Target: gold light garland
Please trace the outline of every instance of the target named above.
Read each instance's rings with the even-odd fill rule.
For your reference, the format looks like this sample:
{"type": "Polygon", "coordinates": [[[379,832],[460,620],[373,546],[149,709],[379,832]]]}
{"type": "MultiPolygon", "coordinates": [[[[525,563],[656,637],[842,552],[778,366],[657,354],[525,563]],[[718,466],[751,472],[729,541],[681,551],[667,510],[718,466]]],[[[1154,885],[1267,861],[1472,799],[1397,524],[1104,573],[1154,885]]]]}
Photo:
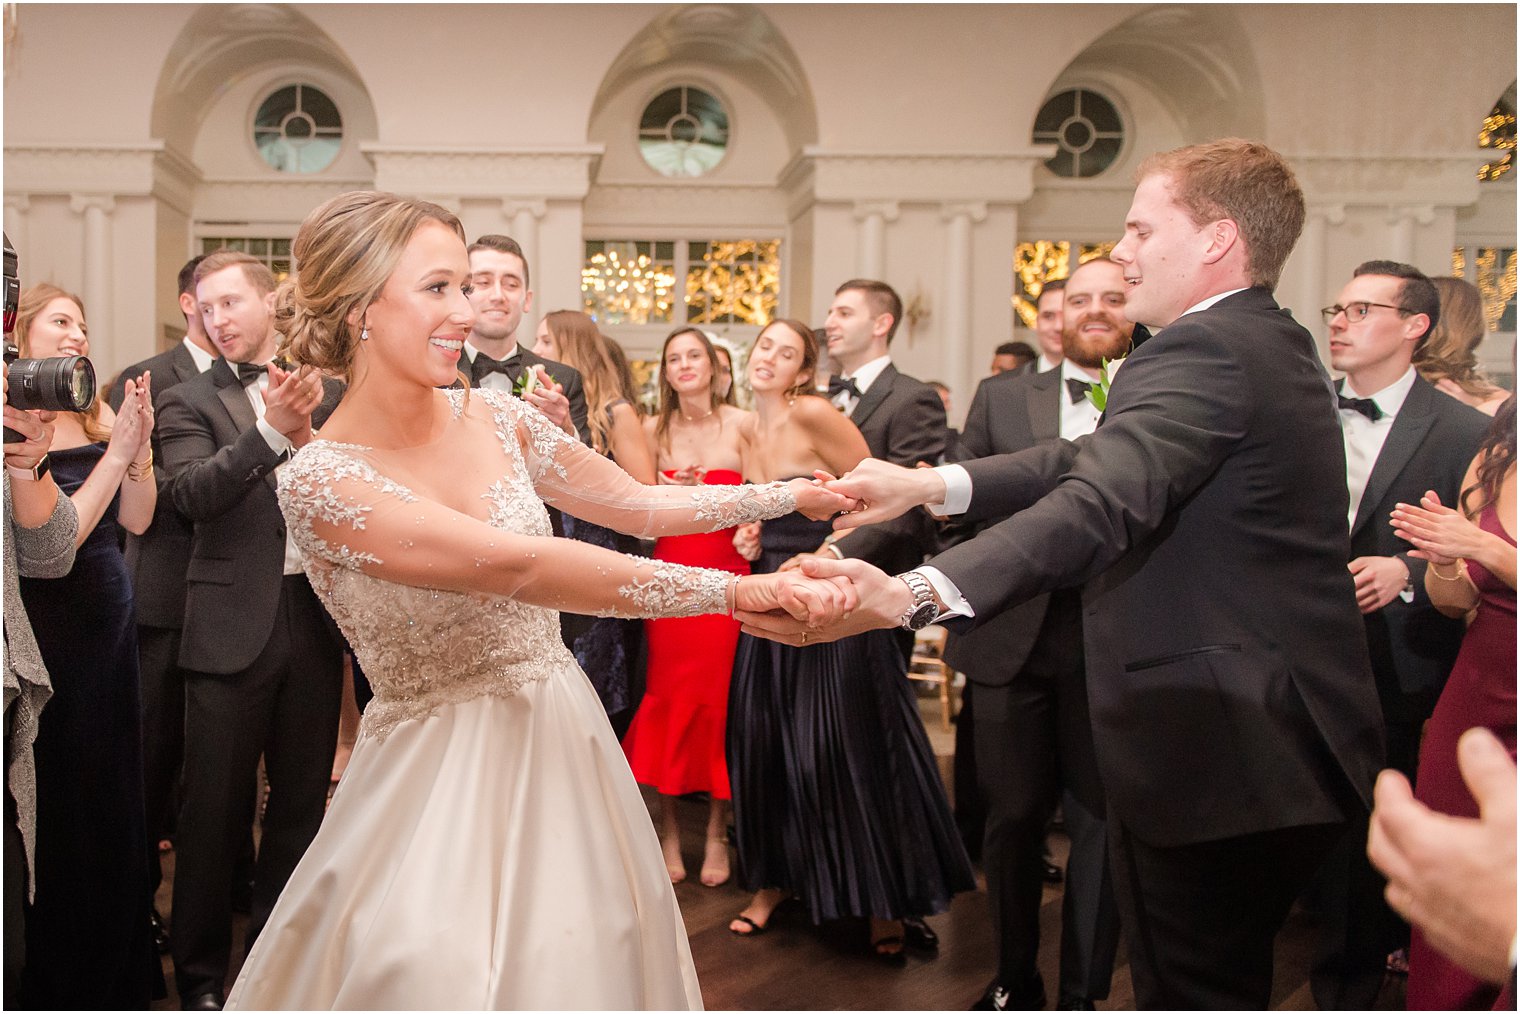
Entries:
{"type": "Polygon", "coordinates": [[[695,324],[734,323],[764,326],[773,319],[778,306],[780,282],[779,240],[741,240],[708,242],[700,262],[691,264],[687,271],[685,296],[688,306],[688,320],[695,324]]]}
{"type": "Polygon", "coordinates": [[[582,272],[583,311],[606,325],[664,323],[672,321],[673,293],[676,280],[672,267],[667,263],[657,262],[646,253],[637,250],[635,244],[615,244],[608,242],[605,249],[589,256],[582,272]]]}
{"type": "Polygon", "coordinates": [[[1490,247],[1482,247],[1474,249],[1470,273],[1468,269],[1467,248],[1459,247],[1452,251],[1452,270],[1454,275],[1466,279],[1478,288],[1483,302],[1484,313],[1488,331],[1496,331],[1507,307],[1517,294],[1517,251],[1490,247]]]}

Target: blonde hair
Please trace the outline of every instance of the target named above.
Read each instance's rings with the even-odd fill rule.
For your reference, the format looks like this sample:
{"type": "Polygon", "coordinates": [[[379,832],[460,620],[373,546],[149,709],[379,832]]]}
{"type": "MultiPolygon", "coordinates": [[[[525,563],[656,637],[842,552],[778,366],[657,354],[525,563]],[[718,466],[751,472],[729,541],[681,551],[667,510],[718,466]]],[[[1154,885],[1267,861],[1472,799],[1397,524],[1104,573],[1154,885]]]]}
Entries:
{"type": "Polygon", "coordinates": [[[350,379],[360,334],[346,319],[356,309],[362,310],[378,298],[415,230],[426,221],[438,221],[451,229],[464,243],[464,229],[456,216],[437,204],[378,191],[353,191],[332,198],[312,211],[301,225],[292,246],[297,272],[279,288],[276,300],[275,327],[281,336],[280,353],[294,362],[350,379]]]}
{"type": "MultiPolygon", "coordinates": [[[[17,347],[22,358],[32,358],[29,334],[30,328],[54,299],[63,298],[73,301],[79,311],[81,327],[86,323],[81,297],[46,282],[33,285],[20,294],[14,330],[17,347]]],[[[79,421],[86,437],[92,442],[108,440],[113,429],[101,419],[102,400],[99,383],[89,407],[83,412],[69,413],[79,421]]]]}
{"type": "Polygon", "coordinates": [[[1497,390],[1477,366],[1476,350],[1487,329],[1480,291],[1469,282],[1450,276],[1430,277],[1439,297],[1439,317],[1414,355],[1413,365],[1426,380],[1450,379],[1470,395],[1486,399],[1497,390]]]}
{"type": "Polygon", "coordinates": [[[546,315],[543,321],[558,346],[560,361],[574,368],[581,374],[587,409],[587,420],[594,449],[604,454],[610,451],[610,411],[612,404],[625,398],[622,381],[615,363],[595,322],[583,312],[559,309],[546,315]]]}

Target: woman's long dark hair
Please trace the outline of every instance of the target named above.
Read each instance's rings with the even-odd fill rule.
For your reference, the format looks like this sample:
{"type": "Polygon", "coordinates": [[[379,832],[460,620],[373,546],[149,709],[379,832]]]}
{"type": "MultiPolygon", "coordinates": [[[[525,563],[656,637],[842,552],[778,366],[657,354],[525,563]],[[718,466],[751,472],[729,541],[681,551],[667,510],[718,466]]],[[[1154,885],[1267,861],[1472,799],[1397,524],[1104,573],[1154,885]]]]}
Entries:
{"type": "Polygon", "coordinates": [[[1500,407],[1480,446],[1477,457],[1479,462],[1474,484],[1462,491],[1460,498],[1460,510],[1470,519],[1475,518],[1487,504],[1496,502],[1505,476],[1516,461],[1516,397],[1512,394],[1500,407]],[[1476,494],[1482,498],[1474,505],[1470,505],[1470,500],[1476,494]]]}

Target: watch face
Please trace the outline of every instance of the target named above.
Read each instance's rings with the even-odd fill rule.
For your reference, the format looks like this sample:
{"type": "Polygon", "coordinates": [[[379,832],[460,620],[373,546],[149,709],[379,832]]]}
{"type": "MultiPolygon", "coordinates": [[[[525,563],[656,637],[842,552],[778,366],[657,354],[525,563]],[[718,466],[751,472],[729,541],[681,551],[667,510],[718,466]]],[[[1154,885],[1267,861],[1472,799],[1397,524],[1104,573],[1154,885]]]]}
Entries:
{"type": "Polygon", "coordinates": [[[908,629],[916,631],[928,626],[938,615],[938,608],[932,603],[924,603],[916,608],[909,618],[907,624],[908,629]]]}

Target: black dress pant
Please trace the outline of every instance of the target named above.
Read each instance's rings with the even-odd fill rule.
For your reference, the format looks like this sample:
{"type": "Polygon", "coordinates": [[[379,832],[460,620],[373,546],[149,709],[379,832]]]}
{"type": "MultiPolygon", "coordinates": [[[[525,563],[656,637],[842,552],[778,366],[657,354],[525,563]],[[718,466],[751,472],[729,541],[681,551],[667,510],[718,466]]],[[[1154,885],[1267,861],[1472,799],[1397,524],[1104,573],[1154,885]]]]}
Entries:
{"type": "Polygon", "coordinates": [[[173,836],[184,747],[185,709],[185,676],[178,664],[181,630],[140,625],[137,629],[142,698],[144,780],[144,798],[150,869],[150,890],[156,892],[162,879],[158,842],[173,836]]]}
{"type": "Polygon", "coordinates": [[[230,958],[233,878],[251,829],[258,761],[262,755],[270,788],[255,869],[246,947],[251,947],[289,877],[317,831],[323,815],[337,737],[341,697],[341,643],[304,575],[285,577],[274,626],[265,649],[248,669],[229,675],[186,672],[186,726],[183,800],[176,843],[172,942],[178,990],[181,998],[224,988],[230,958]]]}
{"type": "Polygon", "coordinates": [[[1136,838],[1123,823],[1110,814],[1111,858],[1138,1009],[1265,1010],[1271,1002],[1274,940],[1295,900],[1344,829],[1344,823],[1298,826],[1177,847],[1152,846],[1136,838]]]}
{"type": "Polygon", "coordinates": [[[1068,797],[1067,825],[1073,841],[1062,908],[1061,999],[1106,999],[1118,942],[1118,917],[1108,866],[1103,793],[1097,771],[1087,699],[1078,592],[1053,593],[1042,628],[1021,671],[1005,686],[977,685],[973,712],[975,767],[987,808],[983,860],[998,951],[997,980],[1018,997],[1032,993],[1039,948],[1039,914],[1044,886],[1044,844],[1048,822],[1064,789],[1068,797]]]}

